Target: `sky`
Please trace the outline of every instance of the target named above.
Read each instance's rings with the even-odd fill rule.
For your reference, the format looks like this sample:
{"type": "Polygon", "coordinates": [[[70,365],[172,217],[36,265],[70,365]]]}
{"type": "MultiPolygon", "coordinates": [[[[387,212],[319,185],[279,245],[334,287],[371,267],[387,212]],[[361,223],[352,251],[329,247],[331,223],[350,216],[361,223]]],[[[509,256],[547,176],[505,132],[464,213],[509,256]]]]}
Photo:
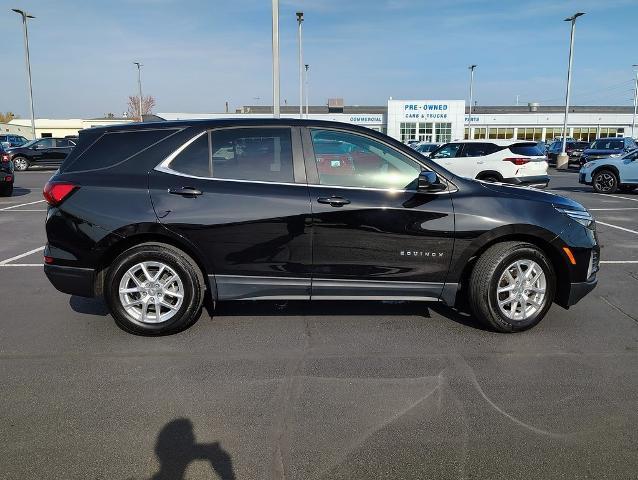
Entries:
{"type": "MultiPolygon", "coordinates": [[[[474,98],[480,105],[514,105],[518,94],[521,103],[537,101],[544,105],[564,104],[570,25],[562,20],[577,11],[587,12],[577,22],[571,103],[583,105],[633,105],[633,63],[638,63],[636,44],[638,0],[280,0],[281,101],[298,105],[297,34],[295,11],[303,10],[304,63],[310,64],[310,104],[326,105],[328,98],[343,97],[347,105],[385,105],[389,97],[396,99],[469,99],[469,64],[476,64],[474,98]]],[[[0,0],[0,111],[12,111],[23,117],[29,117],[21,19],[11,8],[21,8],[38,17],[28,23],[36,118],[88,118],[125,112],[128,96],[137,93],[136,61],[142,62],[143,91],[156,97],[156,112],[223,113],[226,100],[233,110],[243,105],[272,104],[271,23],[271,0],[0,0]]]]}

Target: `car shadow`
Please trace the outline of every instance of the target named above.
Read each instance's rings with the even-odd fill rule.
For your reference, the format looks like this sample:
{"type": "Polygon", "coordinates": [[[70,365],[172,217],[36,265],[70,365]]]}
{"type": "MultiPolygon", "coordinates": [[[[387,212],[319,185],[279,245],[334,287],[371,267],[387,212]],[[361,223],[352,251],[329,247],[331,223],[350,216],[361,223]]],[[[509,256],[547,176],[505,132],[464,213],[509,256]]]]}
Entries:
{"type": "Polygon", "coordinates": [[[208,463],[211,469],[216,475],[209,478],[218,478],[222,480],[232,480],[236,479],[230,454],[223,449],[219,442],[207,443],[197,443],[193,429],[193,423],[187,418],[176,418],[165,425],[158,434],[154,450],[159,462],[159,471],[152,476],[150,480],[182,480],[189,465],[193,462],[202,460],[208,463]]]}
{"type": "Polygon", "coordinates": [[[24,196],[27,195],[32,192],[32,190],[27,188],[18,187],[14,186],[12,197],[24,196]]]}
{"type": "Polygon", "coordinates": [[[69,300],[69,304],[73,311],[84,314],[88,314],[98,316],[106,316],[110,314],[107,307],[103,300],[99,298],[89,298],[72,295],[69,300]]]}
{"type": "Polygon", "coordinates": [[[432,318],[430,311],[461,325],[479,330],[488,331],[485,327],[468,313],[447,306],[442,303],[429,303],[405,301],[357,301],[353,300],[327,301],[235,301],[219,302],[215,305],[209,304],[205,306],[206,313],[212,318],[216,316],[283,316],[343,316],[418,316],[424,318],[432,318]]]}

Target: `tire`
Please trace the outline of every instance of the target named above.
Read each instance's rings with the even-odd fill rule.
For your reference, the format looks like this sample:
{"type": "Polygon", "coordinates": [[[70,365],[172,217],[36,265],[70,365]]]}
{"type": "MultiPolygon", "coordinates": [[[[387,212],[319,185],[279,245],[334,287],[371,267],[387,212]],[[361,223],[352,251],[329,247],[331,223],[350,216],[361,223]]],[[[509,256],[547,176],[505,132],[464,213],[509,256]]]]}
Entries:
{"type": "Polygon", "coordinates": [[[29,167],[30,165],[27,159],[21,156],[20,156],[13,158],[14,168],[17,171],[26,171],[29,167]]]}
{"type": "Polygon", "coordinates": [[[543,318],[553,302],[556,290],[556,277],[552,266],[546,255],[537,247],[529,243],[513,241],[495,244],[486,250],[478,259],[471,274],[469,284],[469,302],[470,308],[475,317],[488,327],[499,332],[514,332],[526,330],[538,324],[543,318]],[[521,272],[524,276],[528,271],[533,275],[539,275],[536,281],[525,290],[525,283],[518,288],[516,282],[521,272]],[[536,307],[530,303],[521,308],[520,299],[527,302],[527,298],[536,303],[536,307]],[[511,291],[498,292],[498,288],[508,288],[512,286],[511,291]],[[507,302],[499,308],[499,300],[507,302]],[[514,299],[510,303],[505,301],[509,298],[514,299]],[[522,268],[515,267],[518,261],[522,268]],[[544,294],[539,293],[544,289],[544,294]],[[506,271],[510,272],[509,277],[506,271]]]}
{"type": "Polygon", "coordinates": [[[151,336],[172,334],[188,328],[196,321],[200,313],[206,286],[202,272],[192,258],[182,251],[172,246],[159,243],[144,243],[126,250],[115,259],[107,273],[104,288],[105,300],[114,319],[118,326],[129,333],[151,336]],[[146,275],[147,271],[151,279],[159,272],[159,277],[150,284],[146,275]],[[159,305],[159,318],[156,310],[159,305]],[[120,292],[126,288],[128,292],[120,292]]]}
{"type": "Polygon", "coordinates": [[[605,194],[611,194],[615,193],[618,189],[619,183],[617,175],[611,170],[603,169],[596,172],[593,176],[592,180],[592,184],[593,188],[596,193],[605,194]]]}
{"type": "Polygon", "coordinates": [[[483,181],[495,183],[493,182],[501,182],[502,180],[501,178],[493,174],[486,174],[478,177],[478,179],[483,181]]]}
{"type": "Polygon", "coordinates": [[[635,185],[620,185],[619,189],[621,192],[628,193],[632,192],[638,187],[635,185]]]}
{"type": "Polygon", "coordinates": [[[7,185],[0,187],[0,196],[4,197],[8,197],[12,196],[14,187],[13,188],[13,184],[9,184],[11,185],[7,185]]]}

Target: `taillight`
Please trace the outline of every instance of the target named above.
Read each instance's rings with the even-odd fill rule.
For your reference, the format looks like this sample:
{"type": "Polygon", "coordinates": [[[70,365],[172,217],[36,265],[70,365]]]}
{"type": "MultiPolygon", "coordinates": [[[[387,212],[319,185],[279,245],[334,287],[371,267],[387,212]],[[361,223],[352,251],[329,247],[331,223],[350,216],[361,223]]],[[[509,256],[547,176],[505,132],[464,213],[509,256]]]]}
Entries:
{"type": "Polygon", "coordinates": [[[510,158],[506,158],[502,160],[504,161],[508,161],[518,166],[524,165],[530,162],[530,158],[516,158],[512,157],[510,158]]]}
{"type": "Polygon", "coordinates": [[[10,159],[8,154],[2,154],[0,157],[0,162],[4,164],[9,163],[10,159]]]}
{"type": "Polygon", "coordinates": [[[47,182],[43,190],[43,197],[50,205],[55,206],[60,204],[74,191],[80,187],[70,182],[47,182]]]}

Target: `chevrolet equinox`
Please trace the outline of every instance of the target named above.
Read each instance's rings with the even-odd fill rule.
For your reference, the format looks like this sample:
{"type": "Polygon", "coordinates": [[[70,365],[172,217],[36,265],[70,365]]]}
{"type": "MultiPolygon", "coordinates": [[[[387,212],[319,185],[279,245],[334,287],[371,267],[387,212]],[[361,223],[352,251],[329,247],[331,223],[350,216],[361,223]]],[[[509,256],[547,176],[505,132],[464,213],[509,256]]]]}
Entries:
{"type": "Polygon", "coordinates": [[[528,329],[542,320],[553,302],[568,309],[596,286],[599,252],[594,220],[584,207],[570,199],[537,190],[461,178],[386,135],[362,127],[325,121],[272,119],[246,120],[230,119],[145,123],[94,128],[80,132],[78,144],[45,186],[43,195],[49,204],[46,221],[45,273],[57,290],[77,296],[103,296],[116,323],[127,332],[149,335],[173,333],[190,326],[198,317],[204,300],[384,300],[441,301],[450,306],[469,308],[475,317],[496,331],[510,332],[528,329]]]}

